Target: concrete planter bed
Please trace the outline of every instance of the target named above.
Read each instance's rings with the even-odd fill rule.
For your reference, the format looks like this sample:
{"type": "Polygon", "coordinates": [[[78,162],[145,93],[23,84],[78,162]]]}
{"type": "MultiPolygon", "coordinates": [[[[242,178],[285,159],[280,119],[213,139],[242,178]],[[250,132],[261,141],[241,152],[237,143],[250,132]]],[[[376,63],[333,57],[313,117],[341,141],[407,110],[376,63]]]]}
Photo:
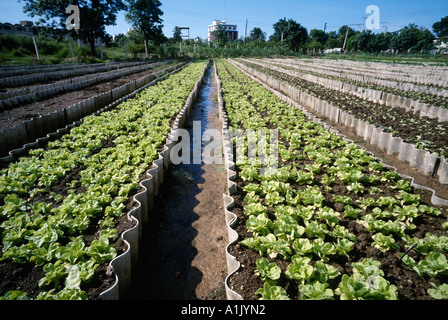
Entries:
{"type": "Polygon", "coordinates": [[[143,64],[146,62],[126,62],[122,63],[103,64],[93,65],[85,65],[78,67],[71,68],[61,67],[56,67],[49,70],[42,70],[33,75],[33,73],[29,74],[7,77],[0,77],[0,85],[4,88],[12,88],[30,85],[41,82],[48,81],[55,81],[70,77],[76,77],[89,74],[108,71],[116,69],[143,64]]]}
{"type": "MultiPolygon", "coordinates": [[[[297,88],[295,84],[285,82],[288,81],[296,82],[297,78],[287,78],[284,82],[236,62],[242,68],[270,87],[283,93],[293,100],[310,108],[334,121],[356,129],[357,133],[366,140],[378,145],[390,154],[398,154],[399,159],[409,162],[413,166],[421,170],[426,174],[437,177],[442,184],[448,183],[448,164],[446,158],[434,154],[435,149],[425,145],[419,148],[409,141],[416,141],[416,135],[422,135],[421,140],[429,140],[440,146],[446,145],[447,122],[440,123],[433,119],[414,116],[411,112],[406,112],[403,108],[394,109],[370,102],[371,109],[350,103],[334,105],[332,99],[334,93],[320,87],[314,92],[304,92],[297,88]],[[441,131],[430,133],[436,126],[441,126],[441,131]],[[406,119],[406,125],[399,125],[400,119],[406,119]],[[370,112],[377,109],[377,113],[370,112]],[[374,115],[374,119],[368,118],[374,115]]],[[[285,76],[275,72],[275,77],[285,76]]]]}
{"type": "MultiPolygon", "coordinates": [[[[243,300],[261,299],[260,295],[268,295],[267,291],[261,291],[264,281],[259,277],[260,272],[256,263],[261,257],[267,257],[270,263],[274,263],[281,268],[281,275],[276,284],[285,289],[284,293],[291,299],[303,299],[302,293],[298,289],[302,284],[285,276],[289,270],[290,261],[281,254],[270,256],[258,252],[244,245],[241,241],[257,235],[247,229],[248,212],[245,213],[245,197],[249,192],[242,189],[252,183],[241,179],[241,167],[233,162],[233,150],[230,150],[230,141],[224,143],[227,147],[225,156],[228,175],[228,191],[223,198],[228,225],[229,243],[227,253],[229,274],[226,280],[226,290],[228,299],[235,300],[243,300]]],[[[404,265],[398,266],[400,255],[408,248],[405,243],[395,237],[400,248],[398,252],[393,250],[382,252],[371,244],[375,231],[365,229],[356,223],[340,216],[338,221],[356,235],[357,241],[352,251],[346,258],[338,257],[334,254],[327,257],[326,263],[330,264],[342,273],[349,272],[348,266],[360,259],[367,257],[381,261],[381,269],[384,270],[385,278],[398,287],[397,299],[432,299],[426,291],[433,287],[428,283],[428,277],[421,277],[404,267],[404,265]]],[[[408,181],[411,192],[419,195],[422,203],[439,208],[443,214],[435,220],[424,215],[416,220],[417,232],[422,238],[426,235],[431,234],[442,236],[448,233],[440,224],[447,222],[447,212],[448,200],[436,196],[434,190],[415,183],[413,177],[397,173],[394,167],[383,165],[384,169],[395,173],[398,178],[408,181]]],[[[264,81],[241,68],[240,71],[273,93],[286,104],[296,109],[303,111],[307,120],[320,124],[323,128],[348,143],[353,143],[337,131],[310,113],[299,103],[279,90],[280,84],[273,88],[264,81]]],[[[341,192],[346,189],[335,182],[329,194],[322,190],[327,205],[342,214],[344,210],[329,199],[340,193],[360,200],[363,196],[357,196],[349,192],[341,192]]],[[[381,195],[395,197],[396,193],[389,182],[376,185],[382,190],[381,195]]],[[[268,216],[275,223],[276,219],[271,208],[267,204],[268,216]]],[[[338,287],[338,282],[328,282],[332,292],[338,287]]],[[[294,190],[303,188],[288,180],[294,190]]],[[[319,260],[315,254],[310,254],[311,262],[319,260]]],[[[375,159],[378,163],[383,163],[380,158],[373,157],[371,153],[365,152],[375,159]]],[[[225,69],[220,69],[221,82],[225,82],[222,73],[225,69]]],[[[362,210],[364,214],[371,211],[367,207],[362,210]]],[[[270,117],[266,116],[265,121],[270,124],[270,117]]],[[[412,257],[417,258],[417,254],[411,251],[412,257]]],[[[234,63],[233,66],[241,67],[241,64],[234,63]]],[[[291,164],[287,160],[279,163],[291,164]]],[[[334,294],[333,298],[338,299],[338,295],[334,294]]],[[[221,98],[226,101],[226,94],[221,98]]],[[[258,179],[251,182],[257,184],[258,179]]],[[[445,278],[441,276],[441,284],[445,278]]],[[[250,86],[245,82],[245,88],[250,86]]],[[[329,232],[333,228],[328,226],[329,232]]],[[[225,102],[222,107],[225,111],[225,102]]],[[[328,241],[328,235],[324,238],[328,241]]],[[[286,142],[281,139],[281,143],[286,142]]]]}
{"type": "Polygon", "coordinates": [[[73,123],[79,121],[84,117],[99,111],[104,108],[111,109],[123,100],[119,100],[135,92],[138,92],[152,83],[150,82],[156,82],[163,78],[164,75],[181,69],[186,63],[181,63],[161,70],[149,75],[145,76],[138,80],[131,82],[109,91],[98,94],[64,109],[47,113],[23,122],[11,128],[0,130],[0,162],[6,162],[11,161],[19,156],[38,143],[45,142],[49,137],[57,135],[57,130],[67,131],[66,125],[71,127],[73,123]]]}
{"type": "MultiPolygon", "coordinates": [[[[169,133],[164,144],[157,151],[157,157],[149,168],[141,175],[138,185],[126,200],[123,214],[117,222],[116,228],[119,237],[113,246],[116,251],[116,257],[109,263],[100,265],[95,273],[98,273],[90,283],[81,287],[91,299],[112,300],[123,299],[130,293],[131,283],[131,269],[138,261],[138,247],[142,234],[141,225],[148,220],[148,215],[153,207],[153,199],[158,193],[166,172],[170,164],[170,151],[174,144],[171,140],[173,133],[177,128],[181,128],[185,122],[190,108],[195,99],[208,65],[205,66],[199,78],[191,88],[188,97],[184,98],[183,108],[170,121],[171,134],[169,133]]],[[[41,267],[32,267],[32,263],[20,264],[12,263],[11,268],[8,267],[8,263],[0,262],[2,274],[7,278],[9,273],[20,269],[21,275],[15,278],[14,288],[20,288],[32,296],[37,295],[40,286],[37,282],[44,274],[41,267]]],[[[93,115],[101,115],[121,104],[139,98],[139,94],[160,82],[188,67],[191,64],[181,64],[169,73],[160,77],[139,89],[118,99],[117,101],[98,111],[93,115]]],[[[51,186],[48,192],[52,190],[56,193],[58,187],[65,195],[67,191],[67,184],[78,177],[84,167],[77,166],[77,172],[72,171],[62,182],[51,186]]],[[[83,120],[75,123],[70,127],[58,132],[58,137],[82,124],[83,120]]],[[[94,237],[99,231],[88,228],[85,238],[94,237]]],[[[2,285],[2,291],[12,285],[6,280],[2,285]]],[[[104,149],[114,145],[113,140],[105,142],[104,149]]],[[[84,192],[83,188],[78,183],[76,187],[79,192],[84,192]]]]}
{"type": "Polygon", "coordinates": [[[129,295],[132,289],[132,267],[138,263],[138,249],[142,234],[141,224],[148,222],[148,218],[153,206],[153,200],[159,193],[159,189],[163,183],[165,175],[171,163],[170,155],[171,149],[175,146],[177,142],[173,142],[174,133],[178,128],[183,128],[191,108],[196,98],[199,89],[203,80],[207,65],[186,101],[185,105],[177,116],[173,123],[171,132],[166,141],[159,154],[159,158],[155,160],[153,166],[145,174],[140,183],[140,189],[139,193],[133,196],[133,201],[137,206],[128,213],[128,219],[134,221],[135,225],[128,230],[122,233],[121,237],[127,245],[127,251],[112,260],[110,266],[114,272],[116,279],[115,283],[109,288],[100,294],[99,299],[106,300],[117,300],[125,297],[129,295]]]}
{"type": "MultiPolygon", "coordinates": [[[[429,89],[414,85],[398,85],[394,82],[383,80],[372,81],[366,80],[367,76],[359,76],[349,77],[340,73],[333,73],[329,71],[318,73],[313,69],[290,63],[286,64],[283,62],[275,62],[267,60],[262,60],[266,63],[273,69],[277,71],[286,73],[294,77],[298,77],[311,82],[322,85],[330,89],[349,94],[377,103],[390,107],[401,107],[418,115],[436,119],[440,122],[448,121],[448,111],[446,99],[448,96],[448,91],[444,90],[440,91],[436,88],[429,89]],[[415,97],[415,93],[421,93],[428,98],[432,98],[437,101],[431,104],[417,101],[415,97]]],[[[255,62],[255,60],[245,60],[255,62]]]]}
{"type": "Polygon", "coordinates": [[[36,100],[40,101],[62,93],[79,90],[96,84],[132,74],[155,68],[162,65],[162,63],[146,63],[148,64],[127,67],[125,66],[121,69],[90,74],[42,85],[38,85],[21,89],[0,93],[0,111],[10,110],[17,106],[21,106],[32,102],[36,100]]]}

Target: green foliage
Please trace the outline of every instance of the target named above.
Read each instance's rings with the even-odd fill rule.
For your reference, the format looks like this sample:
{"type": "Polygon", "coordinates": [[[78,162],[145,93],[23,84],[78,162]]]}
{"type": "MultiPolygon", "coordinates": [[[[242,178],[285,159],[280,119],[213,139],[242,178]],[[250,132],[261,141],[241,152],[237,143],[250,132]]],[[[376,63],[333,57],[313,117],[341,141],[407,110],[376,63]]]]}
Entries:
{"type": "MultiPolygon", "coordinates": [[[[118,12],[126,8],[123,1],[103,0],[105,1],[84,1],[77,4],[79,8],[81,23],[79,30],[75,31],[73,29],[70,33],[75,39],[80,38],[86,41],[90,46],[92,56],[95,57],[95,39],[100,38],[104,40],[108,39],[105,27],[116,23],[117,16],[118,12]]],[[[41,1],[25,0],[23,9],[25,13],[44,17],[41,21],[45,23],[44,27],[51,28],[61,27],[66,30],[66,23],[67,15],[65,11],[68,6],[73,4],[67,0],[54,1],[46,0],[41,1]]]]}
{"type": "MultiPolygon", "coordinates": [[[[115,225],[125,212],[125,204],[134,189],[140,188],[138,183],[144,173],[158,156],[157,150],[164,142],[171,129],[170,120],[178,114],[205,66],[205,62],[193,63],[178,73],[140,93],[138,99],[129,99],[112,110],[98,115],[83,118],[83,122],[59,139],[49,142],[45,149],[31,149],[28,156],[21,158],[0,171],[0,230],[2,238],[2,253],[0,260],[19,263],[31,263],[42,267],[45,274],[39,281],[41,291],[36,299],[85,299],[88,295],[80,288],[91,281],[98,266],[112,261],[117,255],[114,245],[118,235],[115,225]],[[55,184],[81,165],[80,178],[69,183],[67,194],[45,193],[55,184]],[[89,228],[100,228],[89,242],[84,240],[84,232],[89,228]],[[113,140],[113,146],[104,147],[107,140],[113,140]],[[72,191],[77,185],[82,186],[81,192],[72,191]],[[45,198],[47,202],[37,201],[36,197],[45,198]]],[[[20,299],[22,295],[15,293],[7,297],[20,299]]]]}
{"type": "Polygon", "coordinates": [[[446,16],[439,21],[434,23],[432,27],[433,30],[435,34],[439,37],[444,37],[448,36],[448,16],[446,16]]]}
{"type": "Polygon", "coordinates": [[[297,52],[299,48],[305,44],[308,38],[307,29],[303,27],[300,23],[298,23],[292,19],[286,20],[286,18],[281,19],[273,25],[274,30],[274,34],[270,38],[271,41],[282,42],[282,40],[287,44],[290,49],[297,52]]]}
{"type": "MultiPolygon", "coordinates": [[[[349,231],[348,227],[365,229],[373,234],[366,246],[376,248],[382,252],[396,254],[400,252],[402,241],[419,253],[428,257],[413,264],[403,258],[409,264],[410,269],[426,276],[445,277],[446,267],[445,255],[448,251],[447,241],[444,236],[428,234],[423,239],[410,237],[414,231],[421,215],[442,216],[442,211],[424,202],[408,181],[403,180],[398,173],[387,168],[366,152],[355,145],[333,136],[316,124],[309,121],[296,108],[289,106],[274,98],[239,72],[230,63],[219,60],[217,64],[230,124],[242,129],[246,128],[255,129],[275,126],[282,132],[279,150],[281,157],[287,158],[287,165],[280,161],[277,173],[267,170],[260,174],[260,164],[249,165],[247,159],[240,165],[239,178],[246,181],[242,190],[245,194],[243,208],[246,215],[242,218],[253,235],[240,240],[239,244],[258,253],[264,266],[281,261],[286,268],[282,267],[285,278],[298,287],[298,297],[303,300],[322,299],[376,300],[381,299],[394,300],[398,299],[397,287],[385,278],[380,262],[362,256],[352,263],[352,271],[343,274],[331,263],[336,260],[352,259],[360,253],[358,236],[349,231]],[[260,112],[265,112],[268,116],[260,118],[260,112]],[[254,119],[246,123],[245,118],[254,119]]],[[[264,287],[256,291],[266,299],[270,297],[270,288],[278,293],[283,292],[278,286],[278,282],[264,277],[264,287]]],[[[443,296],[444,286],[431,292],[436,296],[443,296]]]]}
{"type": "Polygon", "coordinates": [[[448,275],[448,264],[445,255],[439,252],[430,252],[425,258],[417,263],[415,260],[407,255],[404,256],[402,260],[408,267],[416,272],[419,276],[424,277],[428,277],[430,278],[435,277],[439,274],[444,275],[448,275]]]}
{"type": "Polygon", "coordinates": [[[267,280],[273,280],[274,282],[280,278],[281,274],[281,270],[279,266],[272,262],[270,264],[269,261],[265,258],[261,258],[256,261],[256,265],[257,269],[255,273],[264,281],[267,280]]]}
{"type": "Polygon", "coordinates": [[[270,285],[268,282],[264,282],[263,287],[257,290],[256,293],[257,295],[261,295],[260,300],[290,300],[286,292],[282,287],[274,285],[270,285]]]}
{"type": "Polygon", "coordinates": [[[164,14],[160,8],[161,4],[160,0],[126,0],[129,7],[125,16],[127,21],[137,30],[142,33],[143,39],[152,41],[158,44],[165,40],[162,29],[163,25],[162,24],[163,21],[161,17],[164,14]]]}
{"type": "Polygon", "coordinates": [[[397,292],[397,288],[391,284],[384,278],[384,274],[380,268],[380,262],[366,258],[361,262],[353,263],[353,273],[351,276],[344,274],[338,287],[335,291],[336,294],[340,296],[341,300],[398,300],[397,292]]]}

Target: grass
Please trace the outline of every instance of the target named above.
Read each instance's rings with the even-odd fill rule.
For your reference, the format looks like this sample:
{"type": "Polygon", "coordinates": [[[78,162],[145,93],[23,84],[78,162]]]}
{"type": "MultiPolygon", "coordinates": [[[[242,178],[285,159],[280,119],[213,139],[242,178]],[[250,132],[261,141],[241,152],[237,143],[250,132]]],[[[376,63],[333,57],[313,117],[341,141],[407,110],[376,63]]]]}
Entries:
{"type": "MultiPolygon", "coordinates": [[[[73,63],[81,62],[94,63],[101,62],[120,61],[133,60],[133,56],[128,50],[128,59],[126,59],[126,53],[124,48],[114,47],[103,47],[103,53],[104,59],[101,59],[100,49],[97,47],[97,57],[93,58],[89,57],[85,54],[81,54],[79,48],[75,48],[75,58],[73,59],[69,44],[67,44],[67,48],[54,54],[40,54],[40,63],[35,52],[29,52],[23,53],[16,50],[2,50],[0,53],[0,64],[5,65],[23,65],[46,64],[73,63]]],[[[144,59],[146,54],[142,53],[137,55],[137,59],[144,59]]],[[[91,52],[87,46],[82,49],[83,53],[86,51],[91,52]]]]}

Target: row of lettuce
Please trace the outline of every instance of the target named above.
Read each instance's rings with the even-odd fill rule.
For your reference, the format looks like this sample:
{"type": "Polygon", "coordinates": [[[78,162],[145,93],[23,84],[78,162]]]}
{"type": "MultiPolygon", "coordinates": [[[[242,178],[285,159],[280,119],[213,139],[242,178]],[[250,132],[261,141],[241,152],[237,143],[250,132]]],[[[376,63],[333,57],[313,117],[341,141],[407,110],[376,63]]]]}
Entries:
{"type": "MultiPolygon", "coordinates": [[[[369,80],[371,78],[375,79],[376,73],[375,67],[371,69],[369,74],[364,71],[357,71],[349,68],[347,65],[343,72],[338,67],[337,69],[331,68],[326,69],[313,66],[313,68],[306,66],[303,69],[303,65],[296,63],[294,60],[284,63],[280,60],[265,60],[266,62],[276,66],[304,74],[308,74],[327,79],[331,79],[353,85],[360,88],[377,90],[412,99],[419,102],[425,103],[445,109],[448,108],[448,99],[442,95],[438,95],[437,92],[433,93],[410,90],[400,89],[398,85],[400,81],[389,81],[381,85],[369,80]],[[358,76],[356,80],[351,78],[350,76],[358,76]]],[[[430,86],[421,86],[421,88],[436,88],[441,91],[443,87],[430,86]]],[[[396,76],[400,75],[398,72],[396,76]]]]}
{"type": "MultiPolygon", "coordinates": [[[[28,155],[0,171],[0,212],[1,252],[0,263],[33,264],[44,270],[44,276],[38,282],[39,292],[34,294],[34,299],[88,299],[87,291],[82,290],[92,279],[99,266],[110,262],[118,253],[113,245],[118,238],[117,223],[126,213],[131,194],[139,188],[138,184],[143,174],[158,157],[159,148],[163,145],[170,130],[172,120],[179,113],[205,66],[206,62],[194,62],[179,72],[139,93],[135,98],[124,102],[111,111],[84,118],[82,123],[58,140],[48,143],[48,147],[31,150],[28,155]]],[[[18,290],[3,293],[3,299],[31,299],[30,293],[18,290]]]]}
{"type": "MultiPolygon", "coordinates": [[[[400,295],[397,285],[389,281],[383,264],[375,258],[382,255],[392,256],[395,263],[401,260],[403,268],[410,272],[414,272],[424,281],[432,279],[427,294],[436,299],[448,299],[448,283],[442,283],[448,273],[448,225],[446,208],[439,208],[424,202],[408,181],[403,179],[393,170],[384,167],[382,163],[362,149],[338,136],[317,123],[307,120],[304,114],[296,108],[282,102],[227,61],[221,60],[217,64],[219,76],[222,82],[222,92],[231,132],[255,132],[269,128],[276,128],[279,136],[278,147],[278,157],[271,155],[262,161],[256,157],[240,157],[236,159],[240,197],[243,214],[239,219],[248,234],[239,239],[238,245],[253,251],[259,255],[250,273],[258,277],[260,285],[259,289],[244,297],[248,299],[335,299],[348,300],[375,299],[398,299],[400,295]],[[423,216],[442,219],[441,227],[420,237],[416,236],[423,216]],[[369,237],[367,246],[361,250],[359,234],[355,232],[361,228],[369,237]],[[403,255],[408,248],[413,248],[413,254],[403,255]]],[[[249,149],[251,134],[233,138],[235,145],[249,149]]],[[[232,276],[237,278],[241,271],[232,276]]],[[[251,267],[246,264],[242,269],[251,267]]]]}
{"type": "MultiPolygon", "coordinates": [[[[287,72],[286,68],[284,72],[272,69],[276,65],[268,62],[254,59],[247,60],[238,60],[242,64],[268,76],[299,89],[300,90],[329,103],[334,106],[360,119],[380,128],[385,132],[389,132],[395,137],[401,138],[405,142],[415,145],[419,149],[426,150],[432,154],[447,159],[448,151],[448,122],[440,122],[436,119],[417,115],[402,108],[392,108],[381,103],[364,99],[355,95],[328,88],[318,83],[306,80],[298,76],[293,76],[287,72]]],[[[442,100],[447,100],[443,96],[442,100]]]]}

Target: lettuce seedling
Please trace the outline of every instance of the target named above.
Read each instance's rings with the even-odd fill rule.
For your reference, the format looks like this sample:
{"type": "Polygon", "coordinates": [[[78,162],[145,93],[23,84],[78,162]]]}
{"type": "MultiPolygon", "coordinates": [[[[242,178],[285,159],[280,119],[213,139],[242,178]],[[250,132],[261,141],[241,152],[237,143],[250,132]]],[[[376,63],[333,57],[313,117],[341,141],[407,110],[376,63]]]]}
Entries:
{"type": "Polygon", "coordinates": [[[361,198],[357,200],[356,201],[363,210],[365,210],[369,207],[373,207],[375,204],[375,200],[371,197],[367,197],[369,198],[361,198]]]}
{"type": "Polygon", "coordinates": [[[308,238],[298,238],[300,239],[295,239],[292,244],[292,248],[297,255],[303,256],[309,253],[312,253],[313,249],[313,246],[311,242],[308,238]]]}
{"type": "Polygon", "coordinates": [[[27,296],[27,293],[19,290],[15,290],[11,291],[8,291],[4,296],[0,297],[0,301],[3,300],[9,300],[11,301],[16,300],[20,301],[21,300],[32,300],[31,298],[27,296]]]}
{"type": "Polygon", "coordinates": [[[291,257],[292,263],[288,265],[287,269],[285,273],[288,278],[297,280],[300,284],[304,284],[306,280],[308,280],[313,274],[314,268],[308,263],[312,260],[310,258],[297,255],[291,257]]]}
{"type": "Polygon", "coordinates": [[[244,210],[247,216],[253,216],[251,215],[257,216],[268,212],[267,208],[260,203],[258,202],[256,203],[251,203],[244,206],[244,210]]]}
{"type": "Polygon", "coordinates": [[[344,208],[344,212],[343,217],[345,218],[358,219],[358,216],[362,213],[362,209],[356,208],[355,208],[352,206],[347,204],[344,208]]]}
{"type": "Polygon", "coordinates": [[[313,282],[305,284],[299,285],[299,300],[334,300],[334,293],[332,289],[328,288],[329,284],[324,282],[317,281],[313,281],[313,282]]]}
{"type": "Polygon", "coordinates": [[[305,224],[306,225],[305,230],[306,235],[310,238],[319,238],[323,240],[324,239],[326,234],[329,233],[327,225],[319,222],[315,220],[314,220],[310,222],[306,221],[305,224]]]}
{"type": "Polygon", "coordinates": [[[342,203],[346,205],[351,205],[353,202],[352,198],[347,196],[341,196],[333,195],[333,198],[335,202],[342,203]]]}
{"type": "Polygon", "coordinates": [[[264,258],[257,259],[256,264],[256,269],[255,274],[260,277],[263,281],[268,281],[271,285],[275,284],[275,281],[279,279],[281,275],[281,270],[279,266],[275,263],[274,262],[270,263],[269,263],[268,259],[263,257],[264,258]]]}
{"type": "Polygon", "coordinates": [[[412,194],[402,190],[401,189],[397,198],[401,199],[401,203],[402,205],[407,204],[411,204],[418,205],[420,201],[420,196],[417,194],[412,194]]]}
{"type": "Polygon", "coordinates": [[[427,276],[431,278],[435,277],[439,274],[444,275],[448,275],[448,265],[446,257],[442,253],[438,252],[430,252],[425,259],[420,261],[416,264],[415,260],[407,255],[404,256],[402,260],[407,266],[409,268],[415,271],[418,275],[422,277],[427,276]]]}
{"type": "Polygon", "coordinates": [[[91,244],[86,250],[87,255],[91,256],[94,261],[99,264],[109,261],[111,261],[117,254],[117,253],[114,247],[109,244],[109,240],[106,238],[102,238],[94,240],[93,240],[91,244]]]}
{"type": "Polygon", "coordinates": [[[272,222],[268,217],[267,213],[262,213],[258,215],[250,215],[246,222],[246,226],[248,230],[254,233],[254,235],[260,235],[265,236],[270,233],[270,231],[269,227],[272,223],[272,222]]]}
{"type": "Polygon", "coordinates": [[[418,209],[420,212],[428,214],[434,216],[439,216],[441,215],[441,211],[438,209],[434,207],[432,207],[422,204],[421,203],[418,207],[418,209]]]}
{"type": "Polygon", "coordinates": [[[355,243],[355,242],[352,241],[346,238],[338,238],[336,242],[335,244],[334,242],[335,253],[339,255],[343,255],[347,257],[349,257],[348,253],[351,251],[355,243]]]}
{"type": "Polygon", "coordinates": [[[245,166],[241,171],[239,174],[244,181],[250,181],[250,182],[259,180],[258,169],[258,168],[250,166],[245,166]]]}
{"type": "Polygon", "coordinates": [[[300,237],[305,231],[305,229],[303,226],[299,226],[297,221],[290,216],[286,215],[278,218],[271,225],[271,229],[278,239],[282,239],[290,243],[295,239],[300,237]]]}
{"type": "Polygon", "coordinates": [[[361,194],[364,193],[365,190],[363,185],[361,183],[357,182],[351,182],[347,187],[348,190],[353,192],[357,194],[361,194]]]}
{"type": "Polygon", "coordinates": [[[266,204],[270,206],[274,206],[282,203],[285,199],[284,197],[280,195],[278,191],[273,191],[268,193],[267,193],[265,198],[266,204]]]}
{"type": "Polygon", "coordinates": [[[313,278],[317,280],[322,283],[326,283],[330,280],[334,279],[340,275],[340,274],[339,270],[335,267],[329,264],[327,264],[321,261],[316,261],[315,266],[314,264],[315,272],[313,278]]]}
{"type": "Polygon", "coordinates": [[[328,226],[333,227],[339,223],[339,213],[334,211],[332,208],[327,207],[323,207],[322,209],[321,207],[317,213],[317,216],[328,225],[328,226]]]}
{"type": "Polygon", "coordinates": [[[335,250],[335,248],[333,244],[329,242],[325,242],[322,238],[318,238],[314,240],[313,241],[313,252],[323,261],[328,261],[329,258],[326,256],[334,254],[335,250]]]}
{"type": "Polygon", "coordinates": [[[396,244],[394,239],[392,235],[384,235],[381,233],[376,233],[376,234],[372,236],[374,242],[372,242],[372,246],[379,249],[380,251],[385,252],[386,252],[391,249],[398,250],[399,250],[400,247],[396,244]]]}
{"type": "Polygon", "coordinates": [[[435,299],[446,300],[448,299],[448,284],[445,283],[438,286],[431,282],[429,283],[434,287],[430,289],[428,289],[428,294],[435,299]]]}
{"type": "Polygon", "coordinates": [[[244,202],[246,205],[256,203],[260,202],[259,201],[259,196],[253,191],[249,192],[248,192],[244,198],[244,202]]]}
{"type": "Polygon", "coordinates": [[[325,199],[325,197],[321,192],[318,186],[314,185],[315,186],[308,186],[305,190],[301,191],[298,192],[299,196],[301,199],[304,205],[309,206],[311,206],[315,208],[319,208],[322,207],[322,204],[325,199]]]}
{"type": "Polygon", "coordinates": [[[353,263],[353,274],[350,276],[347,274],[342,275],[341,281],[338,287],[334,292],[339,295],[341,300],[398,300],[397,287],[393,285],[383,277],[384,273],[380,268],[380,262],[367,258],[361,262],[353,263]]]}
{"type": "Polygon", "coordinates": [[[256,293],[257,295],[261,295],[260,300],[290,300],[285,289],[279,286],[271,285],[267,282],[264,282],[263,287],[257,290],[256,293]]]}

